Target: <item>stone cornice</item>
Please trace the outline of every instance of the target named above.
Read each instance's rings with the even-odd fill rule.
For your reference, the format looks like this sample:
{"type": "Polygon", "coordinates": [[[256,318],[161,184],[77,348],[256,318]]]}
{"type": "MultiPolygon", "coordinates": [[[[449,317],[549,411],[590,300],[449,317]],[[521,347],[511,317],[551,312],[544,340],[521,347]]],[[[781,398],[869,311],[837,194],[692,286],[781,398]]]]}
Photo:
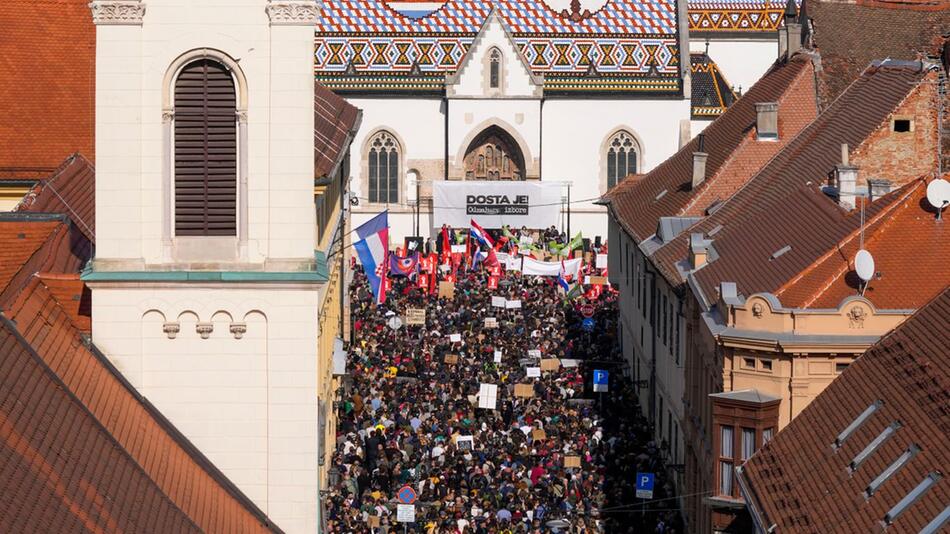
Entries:
{"type": "Polygon", "coordinates": [[[269,0],[266,9],[271,25],[315,25],[318,19],[321,3],[317,0],[269,0]]]}
{"type": "Polygon", "coordinates": [[[94,24],[99,25],[141,25],[145,14],[146,5],[139,0],[93,0],[89,5],[91,11],[94,24]]]}

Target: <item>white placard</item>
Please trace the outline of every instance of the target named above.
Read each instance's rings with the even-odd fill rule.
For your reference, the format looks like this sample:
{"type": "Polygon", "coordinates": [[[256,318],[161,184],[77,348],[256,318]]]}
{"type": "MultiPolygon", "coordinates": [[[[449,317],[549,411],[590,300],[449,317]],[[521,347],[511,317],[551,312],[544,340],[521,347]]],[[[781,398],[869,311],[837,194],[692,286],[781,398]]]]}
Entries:
{"type": "Polygon", "coordinates": [[[541,378],[541,367],[527,367],[526,370],[526,376],[529,378],[541,378]]]}
{"type": "Polygon", "coordinates": [[[497,319],[493,317],[489,317],[484,319],[484,328],[488,329],[493,328],[497,328],[498,326],[497,319]]]}
{"type": "Polygon", "coordinates": [[[454,343],[462,341],[461,334],[455,333],[457,334],[452,334],[448,337],[450,337],[450,342],[454,343]]]}
{"type": "MultiPolygon", "coordinates": [[[[522,256],[510,256],[506,262],[506,270],[521,272],[522,270],[522,256]]],[[[521,251],[522,253],[525,251],[521,251]]]]}
{"type": "Polygon", "coordinates": [[[456,444],[457,448],[461,451],[466,450],[473,450],[474,438],[471,434],[466,436],[459,436],[456,440],[456,444]]]}
{"type": "Polygon", "coordinates": [[[488,409],[492,410],[496,409],[497,397],[497,385],[483,383],[480,385],[479,398],[479,408],[488,409]]]}
{"type": "Polygon", "coordinates": [[[579,360],[573,359],[561,359],[561,365],[566,368],[575,368],[579,366],[579,360]]]}
{"type": "Polygon", "coordinates": [[[454,253],[459,253],[463,254],[466,253],[466,249],[467,249],[466,245],[462,244],[463,245],[452,245],[451,248],[451,252],[454,253]]]}
{"type": "Polygon", "coordinates": [[[411,523],[415,522],[415,505],[397,504],[397,522],[404,523],[411,523]]]}
{"type": "Polygon", "coordinates": [[[505,298],[500,296],[492,296],[491,303],[492,307],[505,308],[507,302],[505,298]]]}
{"type": "Polygon", "coordinates": [[[494,363],[502,363],[502,351],[494,351],[494,363]]]}
{"type": "Polygon", "coordinates": [[[522,301],[520,300],[508,300],[506,303],[506,308],[509,309],[521,309],[522,307],[522,301]]]}
{"type": "Polygon", "coordinates": [[[590,285],[591,281],[591,277],[589,276],[585,276],[584,279],[584,285],[590,285]]]}
{"type": "Polygon", "coordinates": [[[439,228],[444,224],[457,228],[467,228],[472,220],[484,228],[501,228],[506,224],[512,227],[546,228],[560,224],[561,210],[561,184],[557,182],[510,182],[448,181],[438,180],[433,183],[433,228],[439,228]]]}
{"type": "Polygon", "coordinates": [[[597,254],[595,264],[596,269],[604,269],[608,268],[608,254],[597,254]]]}
{"type": "Polygon", "coordinates": [[[541,358],[542,354],[540,350],[538,349],[532,349],[527,351],[527,353],[530,358],[541,358]]]}

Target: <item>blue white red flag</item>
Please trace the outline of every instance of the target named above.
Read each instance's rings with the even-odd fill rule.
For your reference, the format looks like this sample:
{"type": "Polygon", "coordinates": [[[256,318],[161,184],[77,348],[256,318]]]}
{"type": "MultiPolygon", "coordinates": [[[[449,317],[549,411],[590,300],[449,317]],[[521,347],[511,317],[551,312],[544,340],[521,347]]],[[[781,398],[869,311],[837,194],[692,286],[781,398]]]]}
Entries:
{"type": "Polygon", "coordinates": [[[388,212],[384,212],[354,230],[361,239],[353,244],[374,294],[377,303],[382,304],[386,299],[386,287],[385,282],[388,265],[388,212]]]}
{"type": "Polygon", "coordinates": [[[390,253],[389,262],[389,272],[394,276],[414,276],[419,273],[420,264],[419,253],[415,252],[404,258],[398,257],[395,253],[390,253]]]}
{"type": "Polygon", "coordinates": [[[471,220],[470,236],[480,244],[490,248],[494,248],[495,243],[489,234],[473,220],[471,220]]]}

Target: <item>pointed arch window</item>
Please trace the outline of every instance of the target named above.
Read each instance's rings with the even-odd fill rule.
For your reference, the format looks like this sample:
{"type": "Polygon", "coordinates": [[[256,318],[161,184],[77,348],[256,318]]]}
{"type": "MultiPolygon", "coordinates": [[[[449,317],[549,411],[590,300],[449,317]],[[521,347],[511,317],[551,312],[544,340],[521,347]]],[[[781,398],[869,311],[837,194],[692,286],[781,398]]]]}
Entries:
{"type": "Polygon", "coordinates": [[[607,148],[607,186],[609,190],[629,175],[638,173],[639,146],[635,138],[629,133],[625,131],[620,131],[611,138],[607,148]]]}
{"type": "Polygon", "coordinates": [[[501,64],[502,58],[500,50],[496,48],[491,50],[489,58],[490,66],[490,88],[495,89],[500,88],[501,80],[501,64]]]}
{"type": "Polygon", "coordinates": [[[237,144],[238,136],[236,87],[231,72],[221,62],[205,58],[186,64],[175,79],[174,90],[174,206],[175,236],[237,236],[237,144]]]}
{"type": "Polygon", "coordinates": [[[399,145],[393,136],[387,132],[378,132],[370,142],[367,156],[368,164],[368,182],[369,203],[394,204],[399,202],[399,180],[401,151],[399,145]]]}

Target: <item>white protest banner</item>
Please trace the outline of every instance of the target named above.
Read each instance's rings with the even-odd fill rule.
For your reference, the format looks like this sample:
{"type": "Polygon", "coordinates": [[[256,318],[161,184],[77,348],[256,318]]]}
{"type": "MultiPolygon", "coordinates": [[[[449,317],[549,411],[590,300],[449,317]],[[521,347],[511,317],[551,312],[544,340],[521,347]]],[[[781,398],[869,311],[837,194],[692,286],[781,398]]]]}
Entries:
{"type": "Polygon", "coordinates": [[[466,245],[462,244],[463,245],[452,245],[451,248],[451,252],[454,253],[458,253],[462,254],[466,253],[466,245]]]}
{"type": "Polygon", "coordinates": [[[541,367],[527,367],[526,370],[526,376],[529,378],[541,378],[541,367]]]}
{"type": "Polygon", "coordinates": [[[527,353],[530,358],[541,358],[542,354],[540,350],[538,349],[531,349],[527,351],[527,353]]]}
{"type": "Polygon", "coordinates": [[[502,351],[494,351],[494,363],[502,363],[502,351]]]}
{"type": "Polygon", "coordinates": [[[448,337],[450,337],[450,342],[455,343],[460,342],[462,341],[461,336],[461,334],[452,334],[448,337]]]}
{"type": "Polygon", "coordinates": [[[505,297],[493,296],[491,302],[492,307],[505,308],[506,306],[506,301],[505,297]]]}
{"type": "Polygon", "coordinates": [[[595,262],[595,267],[598,269],[604,269],[608,268],[608,254],[597,254],[595,262]]]}
{"type": "Polygon", "coordinates": [[[479,399],[479,408],[488,409],[492,410],[496,409],[497,395],[497,385],[484,383],[480,384],[479,399]]]}
{"type": "Polygon", "coordinates": [[[509,256],[505,264],[506,270],[521,272],[522,270],[522,256],[509,256]]]}
{"type": "Polygon", "coordinates": [[[556,182],[547,183],[514,181],[510,182],[490,181],[448,181],[438,180],[433,183],[433,227],[438,228],[444,224],[457,228],[467,228],[473,219],[484,228],[502,228],[505,224],[512,227],[545,228],[558,225],[560,221],[561,199],[561,184],[556,182]]]}
{"type": "Polygon", "coordinates": [[[575,368],[579,366],[579,364],[580,360],[572,359],[561,359],[560,361],[562,366],[566,368],[575,368]]]}
{"type": "Polygon", "coordinates": [[[506,308],[509,309],[521,309],[522,307],[522,301],[520,300],[508,300],[506,303],[506,308]]]}
{"type": "Polygon", "coordinates": [[[583,259],[579,258],[560,262],[544,262],[527,256],[523,258],[523,275],[549,276],[558,277],[562,271],[562,262],[565,275],[570,275],[577,279],[583,259]]]}

